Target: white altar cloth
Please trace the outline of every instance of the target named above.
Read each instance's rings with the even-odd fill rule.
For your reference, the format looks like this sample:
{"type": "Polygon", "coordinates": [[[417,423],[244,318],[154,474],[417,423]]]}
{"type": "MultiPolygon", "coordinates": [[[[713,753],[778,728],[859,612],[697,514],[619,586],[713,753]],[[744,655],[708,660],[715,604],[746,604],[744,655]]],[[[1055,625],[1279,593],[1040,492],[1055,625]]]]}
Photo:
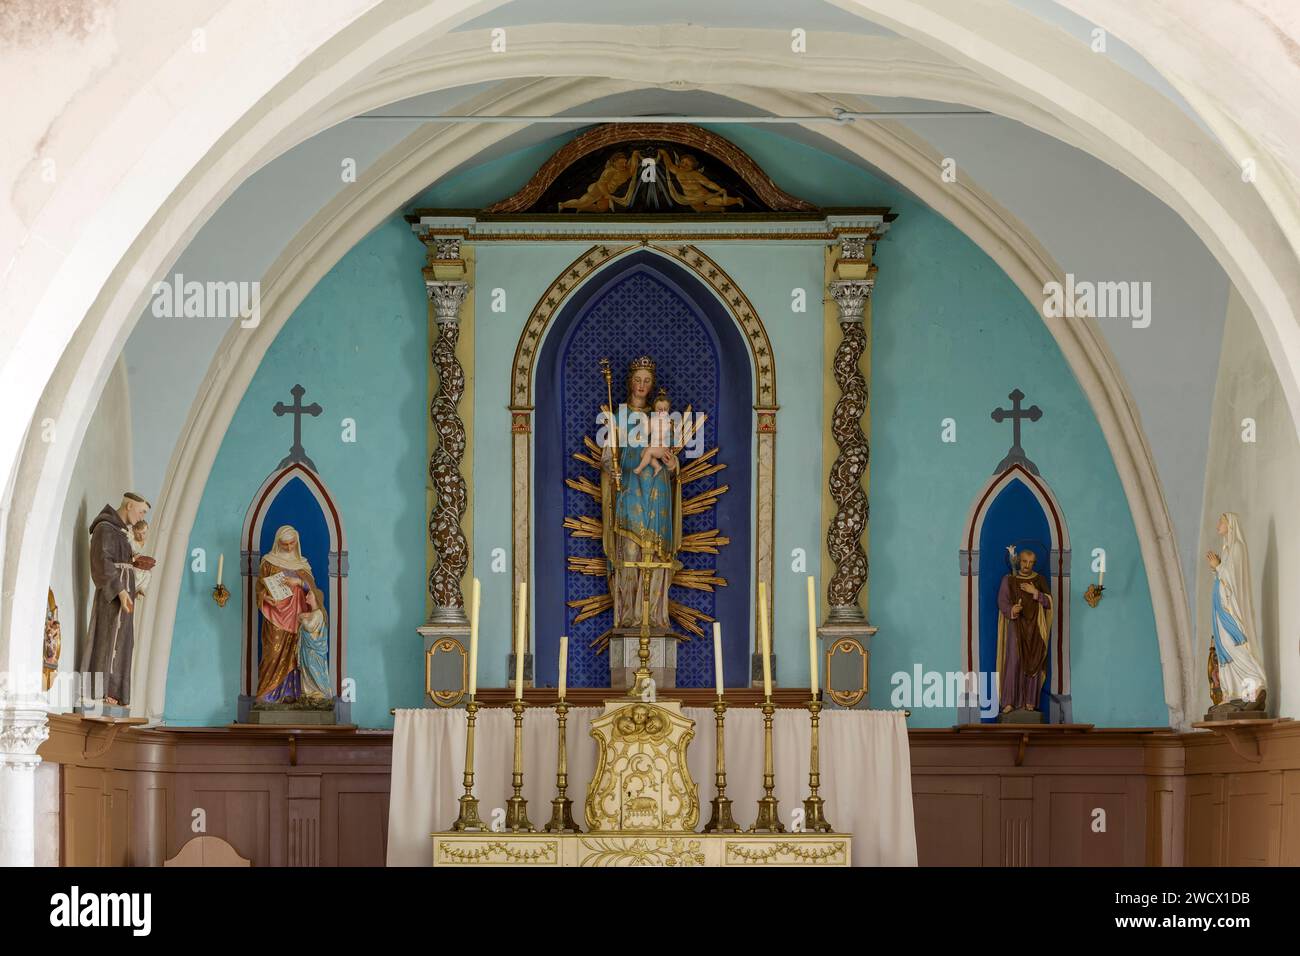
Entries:
{"type": "MultiPolygon", "coordinates": [[[[917,862],[908,737],[903,712],[825,710],[820,717],[821,789],[827,819],[837,831],[853,834],[853,864],[859,866],[915,866],[917,862]]],[[[398,709],[395,717],[387,857],[388,866],[431,866],[431,832],[449,830],[458,813],[463,784],[466,719],[464,709],[398,709]]],[[[763,734],[761,712],[756,708],[729,709],[726,719],[727,794],[738,826],[752,825],[762,791],[763,734]]],[[[508,707],[480,708],[476,729],[475,788],[481,817],[487,823],[512,793],[513,715],[508,707]]],[[[539,830],[549,821],[555,789],[557,729],[553,707],[530,707],[525,714],[525,795],[530,823],[539,830]]],[[[789,828],[792,812],[808,794],[809,714],[802,709],[777,709],[773,728],[776,787],[782,821],[789,828]]],[[[574,708],[568,714],[569,793],[575,819],[584,831],[583,803],[596,760],[596,744],[589,735],[590,722],[603,711],[596,707],[574,708]]],[[[688,764],[698,789],[701,808],[700,829],[709,818],[709,801],[714,795],[715,724],[712,709],[687,707],[682,712],[696,722],[696,735],[688,750],[688,764]]]]}

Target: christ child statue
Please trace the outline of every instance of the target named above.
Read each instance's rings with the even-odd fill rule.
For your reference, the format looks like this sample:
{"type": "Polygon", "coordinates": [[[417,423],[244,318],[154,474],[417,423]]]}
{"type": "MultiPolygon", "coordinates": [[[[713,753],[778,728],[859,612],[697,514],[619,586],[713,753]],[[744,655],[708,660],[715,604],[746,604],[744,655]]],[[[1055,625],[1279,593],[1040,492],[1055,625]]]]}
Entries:
{"type": "Polygon", "coordinates": [[[668,395],[661,390],[654,401],[649,428],[649,441],[638,465],[632,472],[639,476],[645,468],[651,467],[656,476],[666,466],[662,464],[673,453],[672,444],[672,431],[670,419],[671,403],[668,395]]]}
{"type": "Polygon", "coordinates": [[[133,557],[135,588],[137,597],[145,595],[151,579],[154,559],[142,554],[147,536],[149,526],[147,520],[141,519],[132,526],[128,533],[128,538],[133,557]]]}

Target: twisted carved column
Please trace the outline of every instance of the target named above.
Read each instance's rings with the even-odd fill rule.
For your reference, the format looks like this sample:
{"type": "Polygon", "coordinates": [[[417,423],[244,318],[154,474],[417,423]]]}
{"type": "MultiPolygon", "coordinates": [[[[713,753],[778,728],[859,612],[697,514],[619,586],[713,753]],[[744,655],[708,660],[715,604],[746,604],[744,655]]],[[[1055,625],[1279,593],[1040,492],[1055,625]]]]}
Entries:
{"type": "Polygon", "coordinates": [[[460,308],[468,293],[468,283],[460,280],[444,281],[430,278],[426,271],[426,290],[434,308],[438,334],[432,350],[432,359],[438,375],[438,388],[431,402],[430,414],[437,438],[437,446],[430,455],[429,474],[437,498],[429,518],[429,534],[435,550],[435,563],[429,574],[428,587],[433,605],[430,624],[466,624],[465,602],[460,583],[469,563],[468,544],[461,525],[467,506],[467,483],[461,472],[461,464],[466,448],[465,428],[459,413],[459,404],[465,388],[465,374],[455,352],[459,336],[460,308]]]}
{"type": "Polygon", "coordinates": [[[830,608],[827,620],[828,624],[865,622],[865,615],[859,603],[859,595],[867,580],[868,562],[861,540],[869,519],[869,505],[863,482],[869,459],[869,445],[860,423],[867,409],[867,386],[859,363],[867,345],[864,314],[875,278],[856,278],[831,281],[829,290],[839,310],[839,323],[842,336],[833,361],[834,376],[841,393],[832,414],[832,435],[840,451],[829,473],[829,491],[838,509],[827,529],[827,548],[836,568],[826,588],[830,608]]]}

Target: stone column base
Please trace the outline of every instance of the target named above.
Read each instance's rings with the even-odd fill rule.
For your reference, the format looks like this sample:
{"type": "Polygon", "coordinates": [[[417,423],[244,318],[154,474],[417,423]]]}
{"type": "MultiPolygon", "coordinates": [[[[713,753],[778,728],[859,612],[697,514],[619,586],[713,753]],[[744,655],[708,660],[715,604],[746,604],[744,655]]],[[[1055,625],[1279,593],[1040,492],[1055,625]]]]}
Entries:
{"type": "Polygon", "coordinates": [[[468,659],[471,629],[469,623],[441,623],[431,622],[416,628],[423,640],[423,653],[420,659],[425,689],[420,702],[424,708],[450,706],[458,688],[464,694],[454,703],[462,707],[467,701],[468,683],[468,659]],[[440,703],[438,697],[447,702],[440,703]]]}
{"type": "Polygon", "coordinates": [[[867,709],[870,705],[869,663],[870,643],[878,628],[863,622],[857,623],[826,623],[817,629],[822,645],[821,672],[820,676],[824,702],[830,707],[849,709],[867,709]]]}
{"type": "MultiPolygon", "coordinates": [[[[631,689],[635,683],[635,672],[639,666],[640,628],[628,628],[615,630],[610,634],[608,652],[610,656],[611,688],[617,690],[631,689]]],[[[649,638],[650,670],[657,689],[675,688],[678,638],[672,631],[662,633],[652,633],[649,638]]]]}

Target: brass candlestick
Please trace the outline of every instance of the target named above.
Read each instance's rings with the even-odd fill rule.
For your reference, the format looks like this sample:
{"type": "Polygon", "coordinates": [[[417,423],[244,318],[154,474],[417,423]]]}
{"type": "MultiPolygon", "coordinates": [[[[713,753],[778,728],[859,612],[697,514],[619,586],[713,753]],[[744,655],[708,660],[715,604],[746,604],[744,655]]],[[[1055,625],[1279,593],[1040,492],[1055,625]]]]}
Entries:
{"type": "Polygon", "coordinates": [[[228,601],[230,596],[229,590],[222,584],[217,584],[212,591],[212,597],[219,607],[224,607],[228,601]]]}
{"type": "Polygon", "coordinates": [[[569,707],[564,700],[560,699],[556,707],[559,739],[557,753],[557,795],[552,801],[552,818],[542,829],[546,832],[571,833],[580,832],[572,816],[572,801],[567,796],[567,776],[566,717],[569,707]]]}
{"type": "Polygon", "coordinates": [[[624,561],[623,567],[640,568],[642,581],[642,610],[638,651],[639,666],[634,674],[634,682],[628,696],[644,700],[655,700],[654,694],[648,692],[651,685],[652,675],[650,664],[650,576],[654,569],[671,570],[674,563],[648,559],[641,561],[624,561]]]}
{"type": "Polygon", "coordinates": [[[775,709],[770,697],[767,697],[762,708],[764,723],[764,771],[763,782],[765,794],[758,802],[759,806],[757,819],[749,831],[759,833],[783,833],[785,829],[779,818],[778,809],[778,802],[774,795],[773,720],[775,709]]]}
{"type": "Polygon", "coordinates": [[[732,801],[725,796],[726,783],[725,762],[725,713],[728,706],[720,696],[714,706],[716,731],[716,739],[715,778],[717,794],[711,802],[712,811],[710,819],[704,828],[704,832],[718,832],[727,833],[740,832],[733,818],[731,810],[732,801]]]}
{"type": "Polygon", "coordinates": [[[524,775],[523,770],[523,716],[527,705],[521,700],[517,699],[511,704],[514,715],[514,754],[512,780],[513,796],[508,799],[505,823],[505,829],[512,831],[535,832],[534,828],[527,818],[527,802],[522,793],[524,775]]]}
{"type": "Polygon", "coordinates": [[[466,707],[467,721],[466,755],[463,782],[465,793],[459,798],[460,810],[458,817],[451,827],[452,831],[485,831],[489,829],[479,817],[478,801],[473,794],[474,778],[474,759],[476,715],[480,705],[471,697],[466,707]]]}
{"type": "Polygon", "coordinates": [[[811,736],[810,767],[809,779],[810,795],[803,802],[805,814],[804,824],[806,831],[819,832],[834,832],[824,815],[824,801],[819,795],[820,778],[819,767],[819,731],[820,713],[823,706],[820,690],[809,702],[811,736]]]}

